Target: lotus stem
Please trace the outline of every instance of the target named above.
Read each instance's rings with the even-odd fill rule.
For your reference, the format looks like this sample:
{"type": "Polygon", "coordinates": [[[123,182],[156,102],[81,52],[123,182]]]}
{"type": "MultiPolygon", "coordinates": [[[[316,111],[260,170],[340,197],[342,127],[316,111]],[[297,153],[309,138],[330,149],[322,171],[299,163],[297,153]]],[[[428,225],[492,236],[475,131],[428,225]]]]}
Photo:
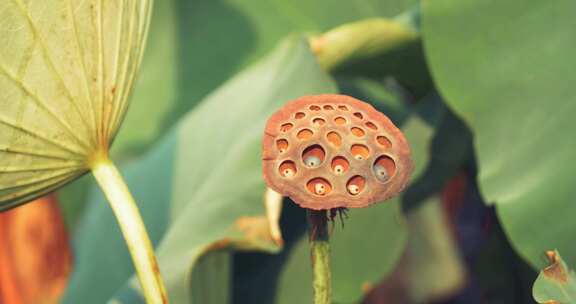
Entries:
{"type": "Polygon", "coordinates": [[[92,172],[105,195],[117,219],[131,255],[142,288],[146,303],[168,303],[166,292],[160,273],[156,258],[154,254],[153,247],[134,199],[121,175],[113,163],[107,158],[100,158],[92,163],[92,172]]]}
{"type": "Polygon", "coordinates": [[[308,210],[309,233],[311,249],[311,257],[313,272],[314,304],[331,304],[332,302],[331,270],[330,265],[330,250],[328,226],[327,224],[328,220],[326,211],[318,211],[308,210]]]}

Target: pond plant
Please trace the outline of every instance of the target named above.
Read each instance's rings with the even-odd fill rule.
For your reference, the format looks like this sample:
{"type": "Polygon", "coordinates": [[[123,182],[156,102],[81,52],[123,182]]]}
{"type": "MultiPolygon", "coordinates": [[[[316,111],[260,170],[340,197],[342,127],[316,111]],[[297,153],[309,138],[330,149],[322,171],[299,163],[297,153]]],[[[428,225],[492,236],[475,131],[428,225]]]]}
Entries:
{"type": "Polygon", "coordinates": [[[287,103],[269,118],[265,128],[263,142],[263,173],[267,186],[282,195],[287,196],[302,207],[308,209],[309,235],[311,246],[311,257],[314,273],[314,299],[317,304],[331,303],[331,282],[328,219],[333,220],[338,212],[344,212],[348,208],[361,208],[385,201],[401,192],[408,182],[413,166],[409,144],[403,134],[386,116],[363,101],[345,95],[326,94],[303,97],[287,103]]]}
{"type": "MultiPolygon", "coordinates": [[[[389,283],[406,299],[384,302],[432,302],[449,297],[467,287],[497,296],[502,302],[576,303],[576,278],[570,266],[576,265],[574,184],[572,164],[576,149],[572,128],[576,104],[572,88],[575,78],[574,0],[533,1],[381,0],[340,1],[264,0],[204,1],[171,0],[157,1],[152,15],[152,0],[9,0],[0,2],[0,212],[10,210],[62,188],[52,199],[62,207],[63,217],[55,228],[67,224],[74,250],[73,270],[65,290],[53,295],[64,303],[167,303],[168,295],[173,303],[309,303],[366,303],[389,283]],[[334,221],[350,209],[346,229],[334,231],[334,221]],[[308,244],[311,248],[313,277],[308,266],[308,244]],[[143,57],[153,14],[147,56],[143,57]],[[133,88],[135,101],[127,115],[133,88]],[[71,183],[92,172],[93,177],[71,183]],[[288,197],[296,204],[281,204],[288,197]]],[[[18,246],[44,243],[13,220],[0,223],[0,271],[25,269],[29,273],[50,272],[42,263],[24,263],[28,253],[69,259],[71,252],[18,246]]],[[[0,276],[0,302],[16,303],[3,297],[5,292],[25,293],[0,276]]],[[[27,226],[55,238],[49,227],[32,218],[27,226]]]]}
{"type": "Polygon", "coordinates": [[[136,204],[122,177],[109,157],[109,150],[128,108],[128,101],[143,55],[153,3],[147,0],[108,1],[86,1],[76,5],[69,1],[30,2],[12,1],[2,4],[2,43],[13,47],[0,47],[0,189],[0,211],[16,207],[57,189],[88,172],[92,172],[114,211],[132,257],[147,303],[166,303],[167,298],[150,240],[136,204]]]}

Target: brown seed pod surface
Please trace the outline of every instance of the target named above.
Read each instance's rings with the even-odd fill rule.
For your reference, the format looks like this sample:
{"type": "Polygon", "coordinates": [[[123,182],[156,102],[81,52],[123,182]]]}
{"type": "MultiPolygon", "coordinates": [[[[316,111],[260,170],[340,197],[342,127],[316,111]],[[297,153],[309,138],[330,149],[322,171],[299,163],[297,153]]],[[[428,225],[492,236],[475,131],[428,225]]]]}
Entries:
{"type": "Polygon", "coordinates": [[[289,102],[270,117],[266,125],[263,141],[263,174],[268,187],[283,195],[288,196],[302,207],[317,210],[323,210],[341,207],[352,208],[366,207],[375,203],[384,201],[402,191],[407,183],[413,168],[409,145],[400,130],[384,115],[365,102],[345,95],[327,94],[323,95],[307,96],[289,102]]]}

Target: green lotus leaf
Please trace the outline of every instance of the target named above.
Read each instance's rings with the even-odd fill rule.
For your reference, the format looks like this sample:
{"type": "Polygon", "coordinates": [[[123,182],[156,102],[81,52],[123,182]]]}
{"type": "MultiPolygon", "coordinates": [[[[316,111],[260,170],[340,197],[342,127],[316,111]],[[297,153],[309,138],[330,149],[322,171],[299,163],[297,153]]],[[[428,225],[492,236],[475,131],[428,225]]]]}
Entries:
{"type": "Polygon", "coordinates": [[[128,105],[128,98],[141,60],[148,28],[152,4],[151,0],[28,1],[10,0],[0,4],[0,211],[12,208],[49,192],[87,172],[94,161],[101,157],[107,157],[109,147],[125,115],[128,105]]]}

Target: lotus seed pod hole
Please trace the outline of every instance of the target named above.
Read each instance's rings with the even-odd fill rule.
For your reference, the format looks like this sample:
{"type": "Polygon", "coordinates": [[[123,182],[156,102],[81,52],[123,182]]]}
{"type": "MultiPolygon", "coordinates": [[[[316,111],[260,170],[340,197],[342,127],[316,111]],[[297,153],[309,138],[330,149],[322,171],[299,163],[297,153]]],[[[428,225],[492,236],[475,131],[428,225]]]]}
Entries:
{"type": "Polygon", "coordinates": [[[388,156],[379,156],[373,166],[373,172],[377,180],[381,182],[386,182],[392,178],[396,171],[396,165],[393,159],[388,156]]]}
{"type": "Polygon", "coordinates": [[[297,134],[297,138],[301,140],[308,140],[312,137],[314,133],[312,130],[308,129],[301,129],[297,134]]]}
{"type": "Polygon", "coordinates": [[[353,144],[350,151],[354,158],[358,160],[364,160],[368,159],[370,155],[370,151],[368,147],[362,144],[353,144]]]}
{"type": "Polygon", "coordinates": [[[288,150],[289,144],[287,140],[285,139],[278,139],[276,142],[277,150],[278,148],[279,153],[284,153],[288,150]]]}
{"type": "Polygon", "coordinates": [[[347,187],[346,187],[349,194],[353,195],[357,195],[361,193],[364,189],[366,184],[366,181],[364,177],[357,175],[353,177],[347,182],[347,187]]]}
{"type": "Polygon", "coordinates": [[[307,183],[306,187],[308,191],[315,195],[319,196],[323,196],[327,195],[332,191],[332,187],[330,183],[326,179],[322,178],[314,178],[307,183]]]}
{"type": "Polygon", "coordinates": [[[363,137],[365,135],[365,131],[362,129],[358,127],[352,127],[351,130],[350,130],[353,135],[357,137],[363,137]]]}
{"type": "Polygon", "coordinates": [[[297,170],[296,166],[294,162],[290,160],[285,160],[287,161],[282,162],[280,166],[279,167],[279,174],[284,177],[286,178],[290,178],[296,175],[297,171],[297,170]]]}
{"type": "Polygon", "coordinates": [[[339,116],[335,118],[334,117],[334,121],[336,125],[344,125],[348,122],[347,121],[344,117],[340,116],[339,116]]]}
{"type": "Polygon", "coordinates": [[[305,166],[309,168],[313,168],[317,167],[321,165],[325,158],[325,150],[319,145],[312,145],[304,150],[302,154],[302,160],[305,166]]]}
{"type": "Polygon", "coordinates": [[[384,148],[384,149],[388,149],[392,148],[392,143],[387,137],[383,136],[377,136],[376,140],[378,144],[384,148]]]}
{"type": "Polygon", "coordinates": [[[346,158],[341,156],[337,156],[336,158],[335,156],[331,163],[331,167],[334,174],[338,175],[342,175],[347,172],[350,166],[349,162],[346,158]]]}
{"type": "Polygon", "coordinates": [[[317,117],[319,118],[314,118],[313,121],[313,125],[316,127],[320,127],[326,123],[325,119],[321,118],[317,117]]]}
{"type": "Polygon", "coordinates": [[[294,125],[291,123],[284,123],[286,124],[282,124],[280,128],[280,131],[285,133],[286,132],[290,131],[293,127],[294,125]]]}
{"type": "Polygon", "coordinates": [[[332,145],[337,148],[341,146],[342,144],[342,138],[337,132],[331,131],[333,132],[329,132],[326,137],[327,137],[327,141],[332,145]]]}
{"type": "Polygon", "coordinates": [[[366,122],[367,123],[365,125],[369,128],[375,131],[379,129],[378,128],[373,122],[366,122]]]}

